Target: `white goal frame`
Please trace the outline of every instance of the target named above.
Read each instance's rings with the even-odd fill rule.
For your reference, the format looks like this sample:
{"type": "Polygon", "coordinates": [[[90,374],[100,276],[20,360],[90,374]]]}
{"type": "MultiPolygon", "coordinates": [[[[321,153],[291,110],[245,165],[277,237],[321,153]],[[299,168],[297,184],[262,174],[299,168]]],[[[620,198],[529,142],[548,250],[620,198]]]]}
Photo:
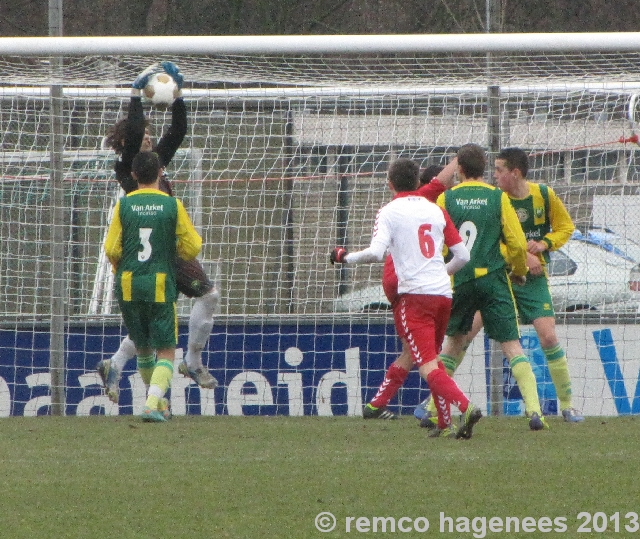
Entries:
{"type": "Polygon", "coordinates": [[[433,53],[448,52],[502,52],[519,51],[542,52],[593,52],[620,51],[637,52],[640,45],[640,32],[614,32],[586,33],[520,33],[377,35],[302,35],[280,36],[120,36],[98,37],[0,37],[0,55],[49,56],[113,55],[124,54],[163,55],[270,54],[340,54],[346,52],[360,54],[389,54],[413,52],[433,53]]]}

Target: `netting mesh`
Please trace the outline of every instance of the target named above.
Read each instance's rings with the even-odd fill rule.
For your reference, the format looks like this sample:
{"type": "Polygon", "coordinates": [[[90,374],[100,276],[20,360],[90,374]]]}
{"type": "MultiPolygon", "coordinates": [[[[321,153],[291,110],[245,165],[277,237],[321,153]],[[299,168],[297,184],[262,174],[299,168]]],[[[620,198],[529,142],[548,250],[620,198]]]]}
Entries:
{"type": "MultiPolygon", "coordinates": [[[[398,155],[417,159],[422,165],[445,162],[465,142],[488,144],[488,101],[486,89],[449,85],[466,83],[474,77],[471,60],[451,62],[447,89],[437,85],[419,90],[402,89],[403,81],[415,83],[424,72],[436,76],[442,65],[432,59],[421,68],[417,59],[316,59],[310,63],[296,58],[256,60],[180,58],[179,63],[188,80],[185,91],[190,129],[182,149],[169,168],[178,193],[191,208],[206,241],[202,259],[219,270],[226,296],[224,314],[247,315],[283,314],[314,315],[334,312],[337,293],[379,284],[379,265],[337,272],[326,264],[327,252],[339,242],[354,250],[368,244],[375,211],[389,198],[384,179],[388,163],[398,155]],[[237,84],[244,79],[272,84],[267,97],[242,96],[235,87],[208,93],[201,88],[212,81],[237,84]],[[281,83],[339,84],[339,71],[351,85],[333,94],[277,87],[281,83]],[[393,75],[398,91],[388,89],[393,75]],[[356,86],[367,81],[370,92],[356,86]]],[[[584,81],[579,90],[574,76],[563,90],[562,80],[574,57],[557,60],[545,71],[535,59],[522,57],[509,60],[523,68],[535,64],[554,84],[500,88],[500,138],[503,146],[522,146],[532,154],[532,178],[546,181],[562,195],[579,229],[592,226],[593,196],[629,192],[639,178],[633,133],[634,93],[623,89],[636,75],[618,79],[620,90],[605,90],[584,81]]],[[[108,85],[131,80],[149,57],[65,59],[65,82],[84,85],[65,88],[63,103],[66,210],[70,313],[76,315],[117,313],[112,297],[95,297],[110,288],[108,267],[99,253],[109,211],[119,193],[112,174],[114,155],[100,147],[107,128],[127,112],[127,91],[105,96],[108,85]]],[[[0,110],[0,164],[2,199],[0,210],[2,221],[4,315],[44,315],[49,307],[46,282],[49,241],[49,102],[38,89],[24,85],[50,81],[41,59],[20,59],[24,74],[10,58],[11,74],[6,80],[0,110]],[[20,87],[7,86],[12,77],[20,81],[20,87]]],[[[620,55],[616,64],[609,58],[584,58],[584,71],[602,81],[602,70],[632,66],[633,59],[620,55]]],[[[146,106],[156,140],[171,121],[168,112],[146,106]]],[[[530,81],[501,69],[523,85],[530,81]]],[[[614,300],[629,298],[618,293],[614,300]]]]}
{"type": "MultiPolygon", "coordinates": [[[[505,54],[493,53],[489,56],[485,53],[414,54],[324,55],[218,55],[207,57],[180,57],[181,68],[193,83],[203,85],[234,84],[303,86],[394,86],[399,88],[419,84],[434,86],[537,84],[547,82],[560,83],[604,83],[613,81],[636,82],[640,81],[640,55],[636,53],[604,53],[530,54],[525,52],[505,54]]],[[[143,68],[156,61],[167,60],[175,61],[175,57],[121,56],[65,57],[58,72],[48,57],[3,56],[0,65],[3,70],[3,85],[48,85],[56,83],[72,86],[127,86],[143,68]]]]}
{"type": "MultiPolygon", "coordinates": [[[[492,55],[488,65],[486,55],[256,56],[172,57],[185,75],[188,135],[168,169],[177,196],[182,199],[203,237],[202,263],[222,293],[221,319],[240,324],[257,319],[256,325],[215,329],[206,359],[223,382],[250,371],[264,375],[275,388],[281,379],[293,384],[298,363],[278,363],[279,351],[314,354],[313,381],[305,379],[298,412],[310,413],[310,395],[326,370],[352,368],[333,365],[359,347],[375,367],[362,368],[362,391],[375,393],[386,357],[397,353],[397,342],[389,318],[367,312],[385,302],[380,289],[381,264],[338,269],[328,264],[328,252],[338,244],[355,251],[368,245],[376,212],[391,197],[385,184],[388,163],[400,156],[416,159],[422,166],[446,163],[463,143],[474,142],[487,148],[490,135],[488,85],[497,88],[500,145],[523,147],[531,155],[531,178],[549,183],[564,201],[579,230],[610,226],[630,245],[640,234],[640,220],[634,206],[640,183],[640,165],[634,129],[640,73],[638,54],[492,55]],[[262,328],[274,316],[289,316],[290,326],[262,328]]],[[[24,343],[20,323],[49,319],[51,307],[51,229],[52,193],[50,177],[51,116],[48,85],[62,83],[65,305],[74,334],[68,337],[81,390],[79,399],[99,399],[94,363],[116,350],[122,329],[112,290],[112,274],[101,249],[111,210],[120,193],[113,174],[114,154],[102,148],[106,129],[127,112],[130,83],[142,69],[161,58],[131,56],[64,58],[62,71],[55,71],[47,58],[3,57],[0,61],[0,224],[0,317],[17,336],[3,377],[17,381],[24,355],[31,373],[40,369],[48,344],[38,340],[43,328],[32,329],[24,343]]],[[[573,252],[573,264],[590,272],[579,290],[568,276],[577,270],[568,262],[552,287],[558,312],[609,312],[619,320],[637,310],[637,298],[627,285],[634,262],[626,258],[598,261],[588,253],[573,252]]],[[[611,399],[601,406],[604,376],[585,370],[577,387],[598,413],[612,413],[611,399]]],[[[586,358],[594,358],[588,327],[584,325],[562,337],[586,358]]],[[[170,113],[145,105],[156,141],[170,123],[170,113]]],[[[7,404],[40,398],[33,378],[15,385],[24,393],[7,404]]],[[[259,398],[239,390],[232,400],[236,411],[259,398]]],[[[88,414],[94,405],[112,411],[105,401],[89,400],[80,408],[88,414]]],[[[631,350],[638,338],[626,331],[623,344],[631,350]]],[[[180,315],[187,317],[191,302],[180,299],[180,315]]],[[[474,380],[483,379],[482,365],[475,364],[474,380]]],[[[222,413],[219,397],[216,405],[202,401],[209,409],[222,413]]],[[[417,391],[407,394],[407,406],[417,401],[417,391]]],[[[331,400],[331,388],[317,398],[331,400]]]]}

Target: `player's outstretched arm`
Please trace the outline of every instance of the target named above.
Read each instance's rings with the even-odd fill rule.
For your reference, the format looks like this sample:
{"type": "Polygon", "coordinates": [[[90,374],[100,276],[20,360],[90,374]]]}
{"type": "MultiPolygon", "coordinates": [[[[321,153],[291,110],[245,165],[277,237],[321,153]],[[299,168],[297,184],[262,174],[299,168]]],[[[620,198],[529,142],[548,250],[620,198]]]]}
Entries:
{"type": "Polygon", "coordinates": [[[170,162],[181,145],[187,133],[187,112],[185,104],[182,98],[182,88],[184,81],[184,77],[177,65],[172,62],[166,61],[160,64],[163,70],[174,79],[180,90],[178,97],[174,101],[171,108],[171,125],[168,131],[161,137],[155,150],[158,154],[162,165],[167,166],[170,162]]]}
{"type": "Polygon", "coordinates": [[[155,150],[160,159],[162,166],[167,166],[170,162],[181,145],[187,132],[187,113],[186,106],[182,98],[178,98],[174,100],[171,108],[172,114],[172,120],[170,128],[165,132],[159,141],[155,150]]]}
{"type": "Polygon", "coordinates": [[[344,248],[338,247],[333,250],[330,256],[330,260],[332,264],[339,263],[348,263],[348,264],[381,262],[385,257],[390,241],[390,236],[384,207],[378,212],[370,246],[363,250],[352,253],[348,253],[344,248]]]}
{"type": "Polygon", "coordinates": [[[386,247],[379,242],[372,242],[371,246],[363,250],[351,253],[348,253],[345,248],[339,247],[334,248],[330,255],[330,260],[331,264],[342,263],[354,264],[359,263],[373,263],[380,262],[384,259],[386,252],[386,247]]]}

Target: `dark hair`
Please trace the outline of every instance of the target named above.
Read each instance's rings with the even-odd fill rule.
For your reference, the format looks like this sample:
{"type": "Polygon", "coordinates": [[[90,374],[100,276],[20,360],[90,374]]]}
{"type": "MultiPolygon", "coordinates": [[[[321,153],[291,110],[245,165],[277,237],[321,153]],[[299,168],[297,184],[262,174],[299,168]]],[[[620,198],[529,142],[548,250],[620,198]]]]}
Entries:
{"type": "Polygon", "coordinates": [[[519,169],[523,177],[526,177],[528,172],[529,167],[528,156],[525,151],[519,148],[505,148],[500,151],[496,158],[505,161],[506,167],[510,170],[519,169]]]}
{"type": "Polygon", "coordinates": [[[146,185],[153,183],[158,178],[160,169],[160,164],[158,155],[154,152],[146,151],[138,153],[134,158],[132,164],[132,173],[135,173],[138,183],[146,185]]]}
{"type": "Polygon", "coordinates": [[[420,184],[423,185],[429,184],[433,178],[437,176],[443,169],[444,167],[437,165],[430,165],[425,168],[422,171],[419,178],[420,184]]]}
{"type": "Polygon", "coordinates": [[[487,162],[485,152],[479,145],[473,144],[466,144],[461,146],[457,153],[458,163],[463,173],[466,178],[477,178],[483,176],[487,162]]]}
{"type": "MultiPolygon", "coordinates": [[[[129,127],[129,123],[128,116],[119,120],[107,130],[105,137],[105,144],[113,149],[117,155],[123,154],[124,146],[123,141],[125,140],[129,127]]],[[[145,128],[149,126],[149,120],[145,118],[144,123],[145,128]]]]}
{"type": "Polygon", "coordinates": [[[398,158],[390,164],[388,171],[388,179],[396,192],[414,191],[418,186],[419,167],[417,163],[407,158],[398,158]]]}

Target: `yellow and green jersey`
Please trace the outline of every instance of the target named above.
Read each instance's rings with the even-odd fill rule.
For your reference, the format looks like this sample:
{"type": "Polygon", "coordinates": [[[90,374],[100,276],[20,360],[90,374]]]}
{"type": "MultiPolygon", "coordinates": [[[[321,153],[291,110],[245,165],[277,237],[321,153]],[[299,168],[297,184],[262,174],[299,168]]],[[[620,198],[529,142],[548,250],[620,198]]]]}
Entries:
{"type": "Polygon", "coordinates": [[[521,199],[509,196],[512,205],[515,210],[527,240],[544,241],[549,249],[540,255],[544,264],[548,263],[549,257],[548,251],[557,250],[569,240],[574,230],[574,225],[570,216],[563,203],[551,188],[546,185],[527,182],[529,189],[529,195],[521,199]]]}
{"type": "Polygon", "coordinates": [[[470,261],[454,275],[453,286],[484,276],[494,271],[505,268],[505,260],[501,254],[500,243],[504,242],[509,252],[515,274],[522,276],[527,274],[526,255],[526,240],[514,210],[506,193],[495,187],[479,181],[465,181],[440,195],[437,204],[446,209],[452,219],[471,255],[470,261]]]}
{"type": "Polygon", "coordinates": [[[195,229],[181,201],[155,189],[145,188],[134,191],[120,199],[116,205],[105,243],[105,251],[115,270],[116,276],[116,294],[119,300],[158,303],[172,303],[176,301],[178,293],[176,284],[175,265],[176,256],[188,260],[195,258],[201,249],[202,241],[195,229]]]}

